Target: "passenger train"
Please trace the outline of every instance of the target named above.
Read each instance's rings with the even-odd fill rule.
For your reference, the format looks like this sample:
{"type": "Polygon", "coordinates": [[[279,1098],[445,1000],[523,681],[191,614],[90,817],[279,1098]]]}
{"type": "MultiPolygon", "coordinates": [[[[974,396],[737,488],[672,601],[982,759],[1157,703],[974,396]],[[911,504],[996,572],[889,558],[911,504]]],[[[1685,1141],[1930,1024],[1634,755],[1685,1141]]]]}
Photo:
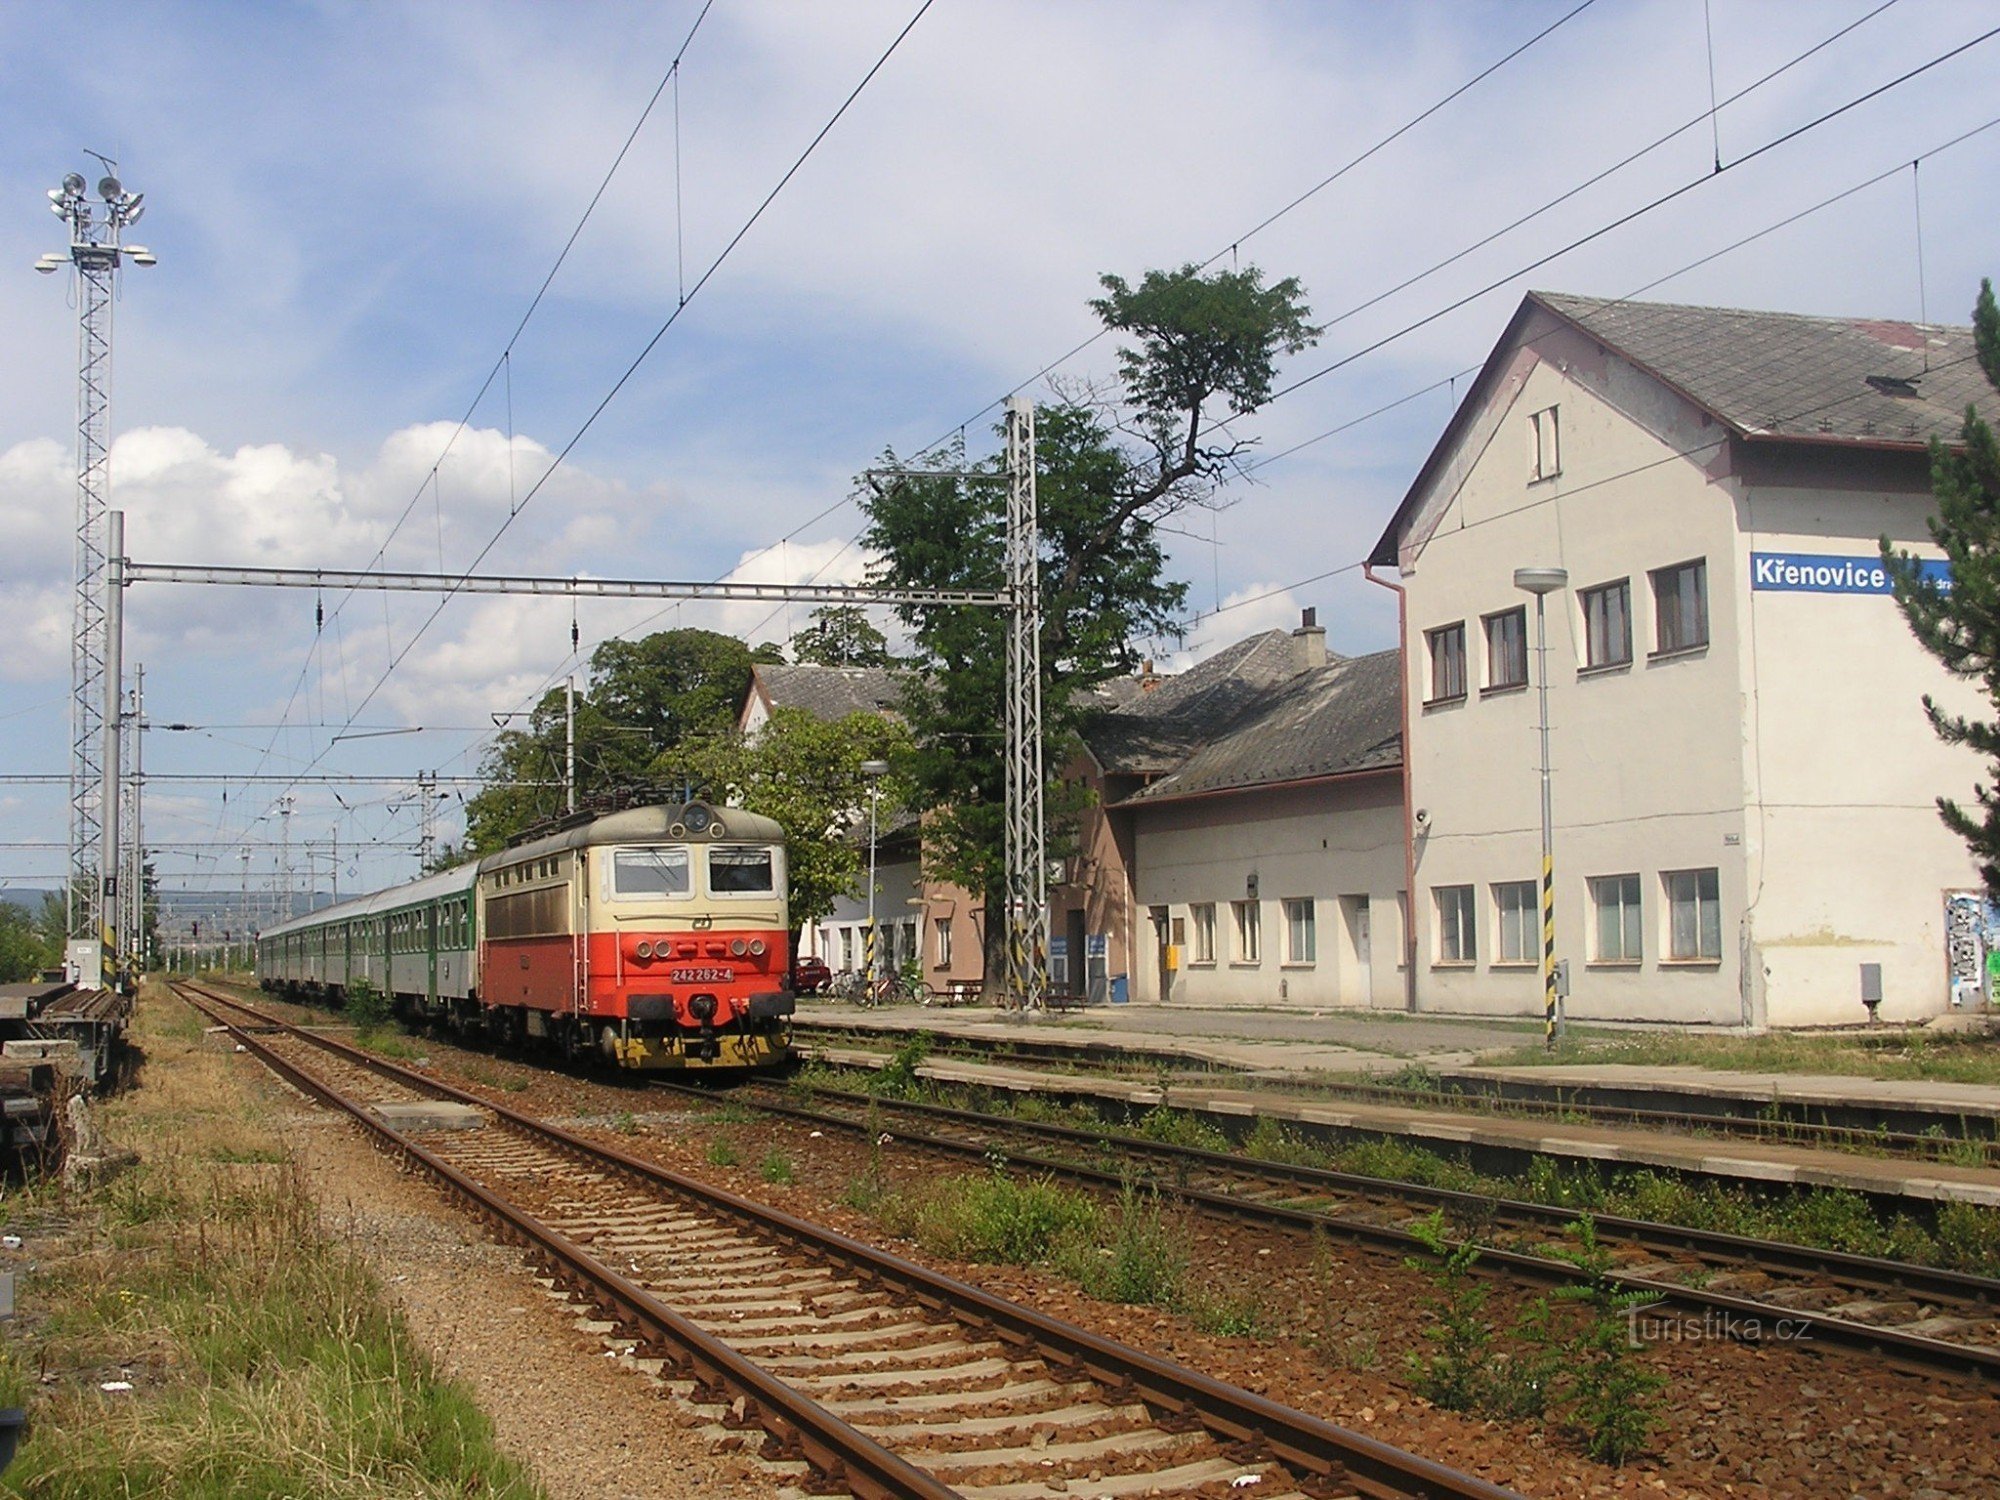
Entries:
{"type": "Polygon", "coordinates": [[[389,997],[396,1015],[523,1046],[537,1040],[572,1058],[592,1052],[625,1069],[771,1068],[788,1060],[795,999],[789,988],[785,845],[779,823],[761,816],[693,801],[596,816],[458,867],[273,925],[257,939],[257,978],[267,991],[339,1001],[362,981],[389,997]]]}

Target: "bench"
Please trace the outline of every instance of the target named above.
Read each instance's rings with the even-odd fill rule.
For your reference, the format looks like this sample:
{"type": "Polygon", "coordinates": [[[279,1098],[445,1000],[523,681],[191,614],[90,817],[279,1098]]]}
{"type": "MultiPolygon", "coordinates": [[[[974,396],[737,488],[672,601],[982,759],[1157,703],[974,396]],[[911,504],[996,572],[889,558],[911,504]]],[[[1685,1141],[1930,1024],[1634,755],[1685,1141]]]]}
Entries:
{"type": "Polygon", "coordinates": [[[1045,1008],[1053,1012],[1064,1013],[1085,1008],[1091,1003],[1087,996],[1079,993],[1051,991],[1044,995],[1045,1008]]]}

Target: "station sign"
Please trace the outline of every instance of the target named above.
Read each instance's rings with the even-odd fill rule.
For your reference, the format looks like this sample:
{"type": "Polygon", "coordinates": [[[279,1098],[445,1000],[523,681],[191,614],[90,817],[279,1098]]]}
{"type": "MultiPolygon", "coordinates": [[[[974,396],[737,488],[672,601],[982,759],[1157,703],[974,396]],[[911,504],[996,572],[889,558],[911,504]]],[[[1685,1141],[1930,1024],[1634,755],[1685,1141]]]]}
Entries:
{"type": "MultiPolygon", "coordinates": [[[[1890,576],[1879,555],[1849,556],[1796,553],[1751,552],[1750,557],[1752,590],[1852,594],[1892,594],[1890,576]]],[[[1949,564],[1941,559],[1918,559],[1920,576],[1948,590],[1950,585],[1949,564]]]]}

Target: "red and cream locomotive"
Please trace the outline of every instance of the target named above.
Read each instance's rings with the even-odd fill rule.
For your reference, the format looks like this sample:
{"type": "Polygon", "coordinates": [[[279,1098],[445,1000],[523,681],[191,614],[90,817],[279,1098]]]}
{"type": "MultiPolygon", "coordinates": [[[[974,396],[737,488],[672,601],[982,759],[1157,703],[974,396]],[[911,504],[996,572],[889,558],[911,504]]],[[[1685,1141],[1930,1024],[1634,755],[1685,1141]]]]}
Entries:
{"type": "Polygon", "coordinates": [[[398,1014],[520,1044],[539,1039],[569,1056],[594,1051],[622,1067],[651,1070],[768,1067],[787,1061],[794,998],[789,988],[785,846],[777,822],[745,811],[693,803],[645,807],[594,817],[445,872],[276,925],[258,936],[258,979],[268,989],[340,999],[358,982],[388,994],[398,1014]]]}

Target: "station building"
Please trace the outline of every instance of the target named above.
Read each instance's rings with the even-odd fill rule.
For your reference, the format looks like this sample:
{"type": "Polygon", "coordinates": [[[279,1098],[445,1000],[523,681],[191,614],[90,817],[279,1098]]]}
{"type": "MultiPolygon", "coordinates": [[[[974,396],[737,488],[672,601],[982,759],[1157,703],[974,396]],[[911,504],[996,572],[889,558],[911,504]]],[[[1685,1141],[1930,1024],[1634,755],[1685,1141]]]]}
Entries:
{"type": "Polygon", "coordinates": [[[1529,294],[1373,549],[1370,575],[1401,590],[1411,916],[1404,952],[1411,1008],[1465,1013],[1538,1014],[1540,828],[1536,600],[1515,584],[1518,567],[1565,569],[1567,584],[1545,595],[1557,953],[1570,961],[1572,1017],[1777,1027],[1865,1021],[1874,996],[1883,1020],[1927,1017],[1981,996],[1979,877],[1963,843],[1939,822],[1938,795],[1972,805],[1978,758],[1935,738],[1920,703],[1927,692],[1949,711],[1979,712],[1977,687],[1956,681],[1918,646],[1889,593],[1877,538],[1933,559],[1928,441],[1956,439],[1968,403],[2000,419],[1967,329],[1529,294]]]}

